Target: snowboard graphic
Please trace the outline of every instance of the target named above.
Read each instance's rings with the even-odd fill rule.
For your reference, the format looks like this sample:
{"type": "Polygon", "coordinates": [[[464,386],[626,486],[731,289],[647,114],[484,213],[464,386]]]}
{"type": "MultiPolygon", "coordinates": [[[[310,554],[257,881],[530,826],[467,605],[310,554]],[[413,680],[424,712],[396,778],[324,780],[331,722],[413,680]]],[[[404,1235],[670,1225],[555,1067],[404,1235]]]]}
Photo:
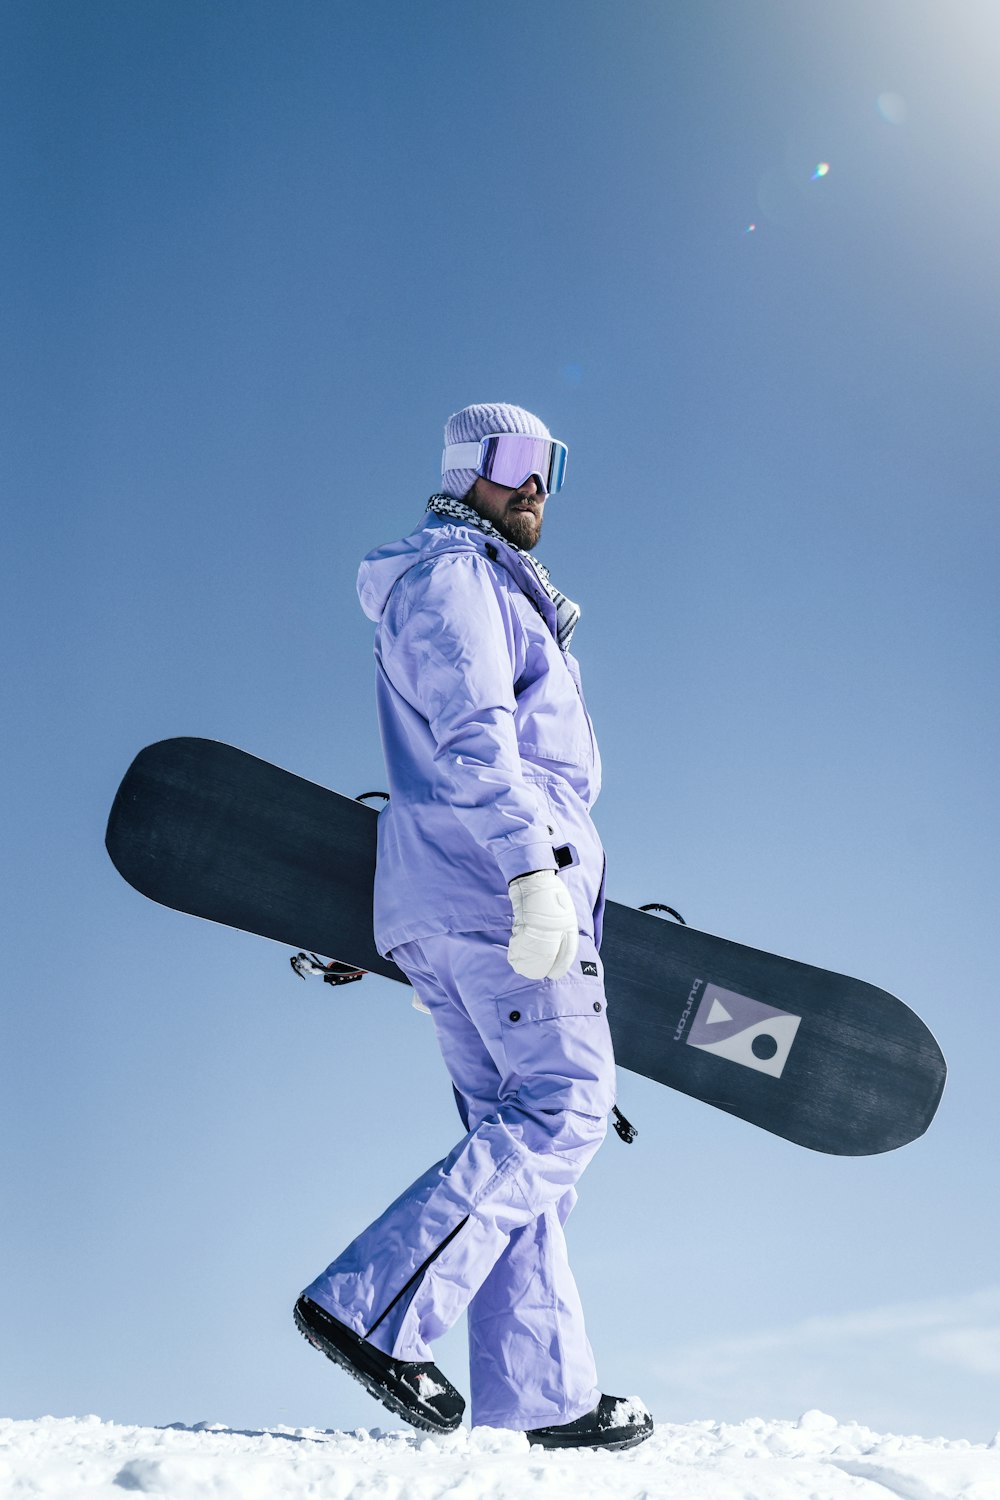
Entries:
{"type": "MultiPolygon", "coordinates": [[[[694,1097],[802,1146],[836,1155],[869,1155],[894,1149],[922,1135],[933,1117],[945,1085],[946,1063],[930,1030],[903,1002],[869,983],[770,954],[611,902],[607,904],[602,949],[610,1023],[619,1065],[694,1097]]],[[[323,955],[405,983],[402,973],[375,949],[371,923],[377,817],[375,810],[218,741],[176,737],[142,749],[123,779],[111,809],[105,844],[118,871],[143,895],[172,908],[323,955]]]]}

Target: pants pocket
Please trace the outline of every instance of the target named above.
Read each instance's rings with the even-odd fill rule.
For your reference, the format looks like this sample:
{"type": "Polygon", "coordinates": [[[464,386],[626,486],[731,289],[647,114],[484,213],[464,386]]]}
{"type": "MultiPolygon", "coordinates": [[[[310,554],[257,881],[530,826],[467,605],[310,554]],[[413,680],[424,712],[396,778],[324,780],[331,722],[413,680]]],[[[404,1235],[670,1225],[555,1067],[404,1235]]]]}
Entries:
{"type": "Polygon", "coordinates": [[[594,943],[584,937],[571,970],[561,980],[519,981],[506,988],[496,1002],[497,1020],[507,1068],[503,1091],[508,1096],[515,1093],[523,1107],[543,1111],[568,1110],[595,1117],[607,1116],[615,1101],[615,1074],[613,1048],[607,1019],[602,966],[594,943]]]}

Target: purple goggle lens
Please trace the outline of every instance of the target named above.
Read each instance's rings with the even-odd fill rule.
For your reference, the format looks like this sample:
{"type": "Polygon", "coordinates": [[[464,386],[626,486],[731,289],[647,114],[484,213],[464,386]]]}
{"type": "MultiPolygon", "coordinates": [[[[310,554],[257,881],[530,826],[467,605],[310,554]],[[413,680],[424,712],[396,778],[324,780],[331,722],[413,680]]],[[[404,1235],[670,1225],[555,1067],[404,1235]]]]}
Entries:
{"type": "Polygon", "coordinates": [[[561,488],[564,481],[568,451],[566,445],[553,439],[545,439],[518,434],[489,434],[480,441],[447,445],[442,456],[442,473],[450,469],[471,468],[479,475],[500,485],[517,489],[531,476],[536,476],[547,494],[553,494],[561,488]]]}

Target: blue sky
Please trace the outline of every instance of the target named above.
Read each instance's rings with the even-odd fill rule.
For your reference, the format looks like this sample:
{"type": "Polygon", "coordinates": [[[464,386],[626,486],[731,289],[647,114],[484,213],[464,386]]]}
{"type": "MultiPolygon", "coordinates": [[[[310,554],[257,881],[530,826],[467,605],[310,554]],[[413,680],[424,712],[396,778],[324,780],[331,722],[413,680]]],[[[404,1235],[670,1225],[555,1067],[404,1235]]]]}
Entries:
{"type": "MultiPolygon", "coordinates": [[[[0,131],[4,516],[6,987],[0,1059],[5,1221],[0,1270],[0,1412],[15,1416],[93,1412],[122,1421],[375,1425],[379,1409],[302,1345],[288,1315],[298,1288],[456,1137],[451,1101],[429,1029],[394,985],[373,978],[342,993],[294,981],[281,948],[154,908],[122,883],[103,854],[103,825],[120,774],[143,743],[184,732],[224,739],[350,794],[380,783],[368,625],[353,592],[363,552],[410,529],[435,485],[444,419],[469,400],[512,400],[536,410],[570,446],[569,485],[550,506],[540,553],[585,612],[575,641],[607,768],[598,814],[617,900],[667,900],[698,927],[870,979],[905,998],[937,1032],[952,1068],[946,1100],[927,1138],[889,1157],[850,1162],[814,1156],[625,1073],[620,1103],[642,1132],[631,1150],[611,1138],[586,1177],[570,1240],[605,1389],[643,1394],[659,1419],[781,1417],[816,1406],[887,1429],[987,1438],[995,1431],[1000,1342],[996,1169],[997,463],[1000,16],[983,3],[648,3],[229,3],[15,0],[4,8],[0,131]]],[[[462,1334],[451,1334],[439,1362],[461,1380],[462,1334]]]]}

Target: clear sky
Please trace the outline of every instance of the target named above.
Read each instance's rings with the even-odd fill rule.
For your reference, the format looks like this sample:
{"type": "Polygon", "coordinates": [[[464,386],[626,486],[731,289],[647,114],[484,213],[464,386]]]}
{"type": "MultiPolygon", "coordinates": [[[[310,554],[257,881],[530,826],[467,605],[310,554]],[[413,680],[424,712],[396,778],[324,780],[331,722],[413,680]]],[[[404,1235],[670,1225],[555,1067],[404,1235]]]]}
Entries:
{"type": "MultiPolygon", "coordinates": [[[[794,1416],[813,1406],[884,1429],[988,1439],[998,1419],[997,634],[1000,12],[992,1],[512,0],[502,8],[463,0],[7,0],[0,18],[4,728],[0,1413],[87,1413],[127,1421],[376,1425],[381,1410],[301,1343],[289,1318],[296,1293],[351,1236],[457,1138],[453,1108],[429,1026],[398,987],[375,978],[341,992],[295,980],[280,947],[155,908],[123,884],[104,855],[103,826],[118,779],[142,744],[177,733],[221,738],[350,794],[381,784],[369,643],[353,582],[363,552],[412,528],[437,481],[443,421],[467,401],[512,400],[535,410],[570,447],[568,486],[550,505],[539,553],[584,612],[575,641],[607,768],[598,814],[617,900],[670,902],[695,926],[872,980],[905,998],[937,1032],[952,1069],[940,1116],[925,1139],[884,1158],[818,1157],[626,1073],[619,1102],[641,1131],[631,1149],[612,1136],[585,1178],[569,1236],[605,1390],[643,1395],[661,1420],[794,1416]]],[[[462,1383],[462,1333],[443,1341],[439,1363],[462,1383]]]]}

